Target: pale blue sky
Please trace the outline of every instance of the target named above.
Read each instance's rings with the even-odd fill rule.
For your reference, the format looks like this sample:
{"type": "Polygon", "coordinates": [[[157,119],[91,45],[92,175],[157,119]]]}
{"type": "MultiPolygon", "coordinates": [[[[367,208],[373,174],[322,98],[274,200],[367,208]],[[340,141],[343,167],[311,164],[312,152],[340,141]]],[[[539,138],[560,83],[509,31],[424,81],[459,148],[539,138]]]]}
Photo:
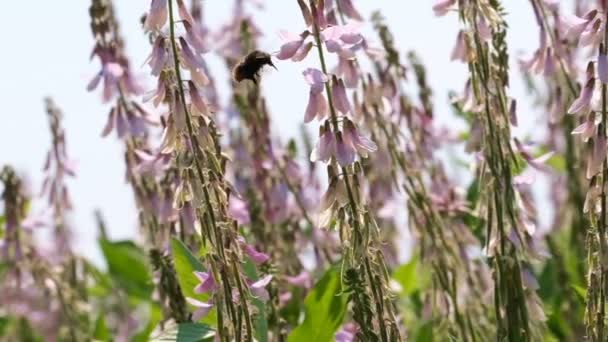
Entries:
{"type": "MultiPolygon", "coordinates": [[[[0,57],[0,165],[10,163],[27,174],[35,191],[40,188],[43,159],[50,142],[47,119],[43,107],[43,96],[51,95],[63,110],[69,153],[79,163],[78,177],[69,183],[76,209],[72,221],[78,235],[76,250],[95,258],[98,252],[95,242],[96,233],[93,210],[100,207],[106,217],[111,238],[133,237],[136,225],[136,215],[131,192],[124,182],[124,168],[121,143],[113,136],[102,140],[100,133],[107,117],[108,107],[100,103],[99,95],[84,90],[88,81],[98,69],[98,62],[88,60],[94,42],[89,27],[88,7],[91,1],[55,1],[9,1],[0,13],[0,31],[3,35],[0,57]]],[[[380,0],[372,1],[354,0],[356,5],[367,18],[374,9],[380,8],[395,36],[397,46],[403,51],[415,49],[428,67],[430,83],[435,92],[439,116],[448,123],[447,90],[461,90],[466,74],[466,66],[448,61],[459,25],[455,14],[440,19],[433,16],[430,0],[380,0]]],[[[285,136],[297,134],[307,99],[307,87],[301,76],[301,71],[308,66],[318,66],[315,58],[309,58],[301,63],[277,63],[278,71],[266,72],[264,86],[276,128],[285,136]]],[[[304,26],[295,0],[266,0],[266,10],[257,13],[256,19],[265,34],[260,47],[268,51],[276,51],[281,44],[276,33],[281,29],[299,32],[304,26]]],[[[128,53],[139,73],[148,73],[147,67],[140,68],[150,48],[139,27],[139,18],[149,6],[149,0],[115,1],[128,53]]],[[[509,13],[511,55],[516,57],[519,50],[530,54],[538,43],[538,32],[528,0],[509,0],[504,2],[509,13]]],[[[206,19],[211,29],[216,29],[229,18],[232,0],[205,0],[206,19]]],[[[520,103],[520,121],[524,122],[521,135],[533,130],[533,113],[525,103],[520,103]]],[[[222,85],[220,89],[225,91],[227,76],[223,63],[210,57],[211,71],[222,85]]],[[[521,79],[513,77],[512,96],[524,99],[521,79]]],[[[147,82],[148,89],[153,87],[153,82],[147,82]]]]}

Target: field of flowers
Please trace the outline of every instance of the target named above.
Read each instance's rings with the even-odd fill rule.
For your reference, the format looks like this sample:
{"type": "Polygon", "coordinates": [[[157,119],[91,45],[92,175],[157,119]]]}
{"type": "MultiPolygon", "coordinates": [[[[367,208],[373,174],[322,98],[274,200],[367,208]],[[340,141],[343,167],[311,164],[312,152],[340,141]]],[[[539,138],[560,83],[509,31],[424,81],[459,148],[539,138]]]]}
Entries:
{"type": "Polygon", "coordinates": [[[429,85],[425,60],[412,51],[402,51],[381,11],[363,14],[354,0],[287,0],[300,20],[280,33],[283,42],[272,51],[259,51],[260,28],[249,8],[260,0],[235,0],[231,20],[220,27],[209,27],[205,21],[207,0],[149,0],[149,10],[141,18],[141,39],[149,43],[149,56],[143,68],[156,87],[146,90],[136,75],[138,68],[129,60],[113,0],[90,0],[91,59],[101,68],[85,87],[93,94],[101,94],[108,120],[101,135],[121,142],[127,179],[138,214],[137,240],[112,240],[102,211],[97,213],[98,241],[104,260],[101,266],[84,257],[74,241],[73,206],[68,184],[77,174],[68,143],[60,104],[45,98],[50,137],[41,188],[35,188],[11,165],[0,165],[0,341],[286,341],[290,342],[411,341],[607,341],[608,259],[607,215],[608,151],[608,0],[578,0],[573,7],[556,0],[524,0],[538,27],[528,38],[538,42],[536,50],[516,59],[507,43],[511,22],[500,0],[443,0],[428,2],[439,22],[446,16],[458,17],[460,32],[444,32],[455,43],[450,57],[454,67],[468,71],[468,80],[447,99],[437,98],[429,85]],[[303,67],[293,82],[307,84],[308,93],[264,92],[264,74],[307,59],[317,67],[303,67]],[[267,103],[274,97],[307,98],[307,106],[282,114],[302,124],[301,136],[287,136],[277,129],[267,103]],[[536,136],[517,136],[518,102],[532,103],[542,115],[536,136]],[[457,125],[438,124],[437,103],[448,101],[457,125]],[[210,55],[221,58],[231,79],[221,80],[205,60],[210,55]],[[526,84],[527,98],[514,98],[510,88],[515,81],[526,84]],[[548,201],[533,195],[541,181],[549,185],[548,201]],[[220,94],[218,82],[230,84],[230,94],[220,94]],[[454,147],[457,155],[445,158],[454,147]],[[465,175],[455,179],[453,170],[465,175]]]}

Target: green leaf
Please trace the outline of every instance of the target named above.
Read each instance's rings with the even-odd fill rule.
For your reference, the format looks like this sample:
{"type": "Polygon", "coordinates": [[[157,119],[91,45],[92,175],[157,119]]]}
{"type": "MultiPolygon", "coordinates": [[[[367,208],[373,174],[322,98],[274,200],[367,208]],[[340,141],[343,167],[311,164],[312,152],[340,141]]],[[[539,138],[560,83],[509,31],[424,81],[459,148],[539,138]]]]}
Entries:
{"type": "MultiPolygon", "coordinates": [[[[266,312],[266,306],[265,302],[257,298],[253,298],[252,301],[256,307],[258,312],[255,316],[254,322],[255,337],[258,342],[268,342],[268,324],[266,312]]],[[[259,280],[255,265],[248,257],[243,267],[244,272],[247,277],[253,280],[259,280]]]]}
{"type": "Polygon", "coordinates": [[[165,341],[188,342],[211,341],[215,335],[215,332],[212,328],[205,324],[199,323],[182,323],[164,331],[160,336],[151,338],[151,341],[165,341]]]}
{"type": "Polygon", "coordinates": [[[571,286],[576,294],[577,294],[577,298],[581,301],[581,304],[585,304],[586,302],[586,290],[584,287],[576,285],[571,285],[571,286]]]}
{"type": "MultiPolygon", "coordinates": [[[[171,245],[173,260],[177,275],[179,284],[183,294],[186,297],[194,298],[203,301],[208,301],[211,295],[207,294],[198,294],[194,292],[194,288],[199,284],[198,278],[194,275],[194,271],[205,271],[203,264],[192,253],[186,246],[185,244],[178,239],[172,237],[171,245]]],[[[215,327],[216,319],[216,312],[214,308],[202,321],[215,327]]]]}
{"type": "Polygon", "coordinates": [[[288,342],[326,342],[333,341],[335,333],[341,325],[347,309],[348,297],[342,291],[339,267],[331,267],[319,281],[307,296],[304,303],[305,307],[305,318],[303,322],[292,331],[288,338],[288,342]]]}
{"type": "Polygon", "coordinates": [[[171,244],[174,265],[176,270],[180,286],[185,297],[197,298],[201,295],[194,293],[194,288],[198,285],[199,281],[194,275],[194,271],[198,271],[202,272],[205,271],[203,264],[199,261],[181,241],[172,237],[171,244]]]}
{"type": "Polygon", "coordinates": [[[434,333],[433,331],[434,323],[431,321],[425,323],[418,328],[415,333],[415,337],[412,341],[419,342],[425,342],[434,341],[434,333]]]}
{"type": "Polygon", "coordinates": [[[101,239],[100,245],[108,266],[108,270],[111,277],[130,295],[146,301],[150,300],[153,289],[153,287],[145,253],[131,241],[121,241],[113,242],[101,239]]]}
{"type": "Polygon", "coordinates": [[[94,340],[103,341],[109,341],[111,337],[110,332],[106,324],[105,319],[103,314],[101,314],[96,321],[94,330],[93,335],[94,340]]]}
{"type": "Polygon", "coordinates": [[[3,316],[1,317],[0,318],[0,337],[4,335],[11,321],[10,320],[8,317],[3,316]]]}
{"type": "Polygon", "coordinates": [[[420,271],[419,267],[420,263],[418,254],[414,254],[409,262],[402,265],[397,268],[394,272],[392,277],[400,284],[402,289],[401,294],[403,296],[410,296],[415,292],[425,287],[428,282],[428,277],[424,277],[420,271]]]}

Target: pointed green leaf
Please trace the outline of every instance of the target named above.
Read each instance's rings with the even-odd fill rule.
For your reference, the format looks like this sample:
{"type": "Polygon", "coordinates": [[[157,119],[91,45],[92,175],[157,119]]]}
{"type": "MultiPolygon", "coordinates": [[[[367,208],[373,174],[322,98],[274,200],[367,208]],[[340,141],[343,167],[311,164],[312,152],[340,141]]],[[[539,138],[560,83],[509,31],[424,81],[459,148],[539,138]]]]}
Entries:
{"type": "Polygon", "coordinates": [[[153,291],[153,287],[145,253],[131,241],[121,241],[113,242],[105,240],[100,240],[99,242],[107,263],[110,276],[131,296],[144,300],[149,300],[153,291]]]}
{"type": "Polygon", "coordinates": [[[339,267],[331,267],[318,282],[305,299],[305,319],[299,326],[292,331],[288,338],[288,342],[326,342],[333,341],[335,333],[341,325],[347,309],[348,297],[342,291],[339,267]]]}

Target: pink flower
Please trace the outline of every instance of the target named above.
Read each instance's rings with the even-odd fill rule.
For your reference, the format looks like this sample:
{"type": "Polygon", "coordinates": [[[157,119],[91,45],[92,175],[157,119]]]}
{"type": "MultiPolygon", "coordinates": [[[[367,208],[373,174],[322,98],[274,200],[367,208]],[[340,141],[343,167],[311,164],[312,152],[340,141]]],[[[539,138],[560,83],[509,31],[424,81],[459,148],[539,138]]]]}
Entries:
{"type": "Polygon", "coordinates": [[[335,341],[338,342],[354,342],[357,340],[356,336],[358,329],[356,325],[352,323],[346,323],[335,335],[335,341]]]}
{"type": "Polygon", "coordinates": [[[243,250],[251,259],[255,264],[262,264],[269,260],[270,256],[264,253],[257,250],[252,246],[246,243],[245,239],[240,236],[236,239],[243,250]]]}
{"type": "Polygon", "coordinates": [[[343,80],[339,79],[334,76],[332,81],[332,96],[334,101],[334,105],[337,110],[344,114],[352,113],[352,109],[346,93],[346,91],[343,80]]]}
{"type": "Polygon", "coordinates": [[[467,62],[467,48],[464,31],[460,30],[457,36],[457,38],[456,43],[452,51],[451,56],[451,60],[453,61],[458,60],[462,62],[467,62]]]}
{"type": "Polygon", "coordinates": [[[151,68],[151,74],[154,76],[159,76],[160,72],[164,67],[168,59],[167,52],[165,46],[165,40],[162,36],[158,36],[154,44],[153,49],[150,55],[147,60],[149,65],[151,68]]]}
{"type": "Polygon", "coordinates": [[[580,36],[579,44],[582,46],[586,46],[595,45],[600,42],[603,36],[603,23],[600,17],[593,22],[593,24],[587,27],[580,36]]]}
{"type": "Polygon", "coordinates": [[[275,57],[281,60],[289,59],[293,58],[303,45],[305,40],[311,32],[305,31],[299,35],[292,34],[283,30],[280,34],[281,38],[285,43],[281,47],[279,52],[275,57]]]}
{"type": "Polygon", "coordinates": [[[116,129],[117,135],[120,139],[126,136],[134,136],[132,137],[143,136],[147,131],[147,125],[153,125],[157,123],[151,119],[150,114],[145,111],[142,107],[133,102],[132,101],[131,107],[125,111],[122,105],[112,108],[108,117],[108,120],[102,132],[102,137],[109,135],[113,129],[116,129]]]}
{"type": "Polygon", "coordinates": [[[142,150],[136,149],[134,153],[138,162],[132,171],[140,175],[151,175],[155,177],[159,177],[163,175],[166,169],[169,168],[171,160],[171,154],[165,154],[161,153],[153,154],[142,150]]]}
{"type": "Polygon", "coordinates": [[[188,86],[190,98],[192,104],[197,111],[204,116],[206,116],[210,114],[209,109],[207,105],[201,96],[199,92],[198,88],[194,82],[192,81],[188,81],[188,86]]]}
{"type": "Polygon", "coordinates": [[[351,165],[355,161],[356,153],[355,149],[352,145],[345,142],[341,134],[339,134],[337,139],[335,155],[336,159],[341,166],[346,166],[351,165]]]}
{"type": "Polygon", "coordinates": [[[356,88],[358,83],[359,77],[358,71],[355,65],[355,61],[350,59],[343,58],[339,58],[338,64],[335,71],[336,75],[343,77],[344,81],[346,87],[351,88],[356,88]]]}
{"type": "Polygon", "coordinates": [[[91,81],[87,86],[87,90],[91,91],[95,90],[103,78],[103,101],[106,102],[111,100],[119,80],[122,75],[124,71],[120,64],[115,63],[102,64],[101,70],[91,81]]]}
{"type": "Polygon", "coordinates": [[[301,273],[295,276],[285,276],[285,280],[290,284],[295,286],[300,287],[307,289],[311,288],[312,286],[313,280],[309,272],[305,271],[302,271],[301,273]]]}
{"type": "Polygon", "coordinates": [[[591,77],[587,82],[583,88],[578,98],[574,101],[570,107],[567,112],[570,114],[574,114],[583,112],[587,112],[590,108],[591,101],[595,85],[595,78],[591,77]]]}
{"type": "Polygon", "coordinates": [[[529,148],[525,146],[516,138],[514,138],[515,145],[520,154],[528,163],[532,167],[540,171],[549,171],[550,169],[544,164],[547,160],[553,156],[554,152],[549,152],[542,155],[538,157],[534,157],[531,152],[529,148]]]}
{"type": "Polygon", "coordinates": [[[235,196],[230,196],[228,212],[231,217],[237,220],[240,225],[245,225],[250,223],[250,215],[248,207],[246,202],[242,200],[235,196]]]}
{"type": "Polygon", "coordinates": [[[447,14],[451,9],[452,6],[456,4],[456,0],[437,0],[433,6],[433,10],[435,15],[438,16],[443,16],[447,14]]]}
{"type": "Polygon", "coordinates": [[[348,23],[350,24],[339,26],[330,26],[321,32],[322,41],[324,41],[328,51],[332,53],[336,53],[343,58],[352,58],[355,56],[355,52],[362,48],[365,42],[362,35],[359,32],[361,28],[361,23],[348,23]]]}
{"type": "Polygon", "coordinates": [[[205,317],[210,312],[213,307],[213,305],[210,300],[210,302],[204,302],[194,299],[195,298],[185,297],[186,301],[192,306],[193,306],[197,309],[192,313],[192,319],[195,323],[196,322],[205,317]]]}
{"type": "Polygon", "coordinates": [[[361,15],[355,8],[353,5],[351,0],[336,0],[339,8],[346,16],[352,19],[360,21],[363,21],[363,17],[361,15]]]}
{"type": "Polygon", "coordinates": [[[195,22],[193,18],[189,12],[183,0],[177,0],[179,16],[186,23],[193,25],[195,24],[195,22]]]}
{"type": "Polygon", "coordinates": [[[329,79],[318,69],[309,68],[302,72],[307,82],[310,86],[309,99],[306,110],[304,121],[307,123],[311,121],[316,117],[320,120],[324,118],[327,114],[328,110],[327,102],[323,94],[324,83],[329,79]]]}
{"type": "Polygon", "coordinates": [[[592,10],[586,14],[584,18],[580,18],[576,16],[570,15],[562,16],[561,26],[564,36],[574,40],[579,39],[582,33],[587,27],[590,22],[594,19],[597,14],[597,10],[592,10]]]}
{"type": "Polygon", "coordinates": [[[591,137],[595,135],[595,129],[597,125],[600,122],[594,113],[590,113],[587,118],[585,122],[574,129],[571,133],[573,135],[581,135],[584,142],[587,142],[591,137]]]}
{"type": "Polygon", "coordinates": [[[307,123],[311,121],[316,117],[320,120],[324,119],[327,115],[328,111],[328,107],[327,102],[322,92],[316,92],[311,88],[309,95],[309,99],[306,110],[305,115],[304,122],[307,123]]]}
{"type": "Polygon", "coordinates": [[[269,295],[265,287],[269,284],[273,277],[272,275],[266,275],[266,276],[262,278],[257,281],[250,284],[249,287],[253,295],[258,298],[264,301],[265,301],[269,300],[269,295]]]}
{"type": "Polygon", "coordinates": [[[164,101],[164,100],[166,96],[166,91],[167,87],[165,85],[164,78],[160,77],[158,79],[156,90],[150,92],[145,95],[143,99],[144,103],[153,100],[154,107],[158,107],[159,104],[164,101]]]}
{"type": "Polygon", "coordinates": [[[345,144],[352,146],[362,157],[367,157],[368,152],[375,152],[377,149],[377,145],[373,141],[359,133],[354,124],[350,120],[346,120],[343,135],[344,140],[345,144]]]}
{"type": "Polygon", "coordinates": [[[185,67],[191,70],[198,70],[204,68],[205,65],[204,62],[200,56],[194,54],[187,41],[183,37],[179,37],[179,41],[182,53],[183,60],[185,67]]]}
{"type": "Polygon", "coordinates": [[[166,22],[168,18],[167,0],[152,0],[151,3],[150,10],[146,18],[146,23],[145,21],[144,27],[148,30],[160,31],[166,22]]]}
{"type": "Polygon", "coordinates": [[[185,28],[186,32],[186,39],[189,44],[193,46],[195,51],[199,54],[202,54],[208,52],[208,50],[205,46],[204,40],[200,35],[199,30],[195,29],[195,27],[187,21],[184,21],[183,24],[185,28]]]}
{"type": "Polygon", "coordinates": [[[318,161],[322,161],[327,162],[335,154],[336,146],[336,142],[334,133],[330,130],[326,130],[325,132],[321,134],[319,140],[313,149],[311,153],[310,160],[313,162],[318,161]]]}
{"type": "Polygon", "coordinates": [[[199,281],[199,284],[194,288],[194,292],[200,294],[204,293],[208,293],[212,291],[216,288],[216,284],[212,274],[205,272],[195,271],[193,272],[199,281]]]}

